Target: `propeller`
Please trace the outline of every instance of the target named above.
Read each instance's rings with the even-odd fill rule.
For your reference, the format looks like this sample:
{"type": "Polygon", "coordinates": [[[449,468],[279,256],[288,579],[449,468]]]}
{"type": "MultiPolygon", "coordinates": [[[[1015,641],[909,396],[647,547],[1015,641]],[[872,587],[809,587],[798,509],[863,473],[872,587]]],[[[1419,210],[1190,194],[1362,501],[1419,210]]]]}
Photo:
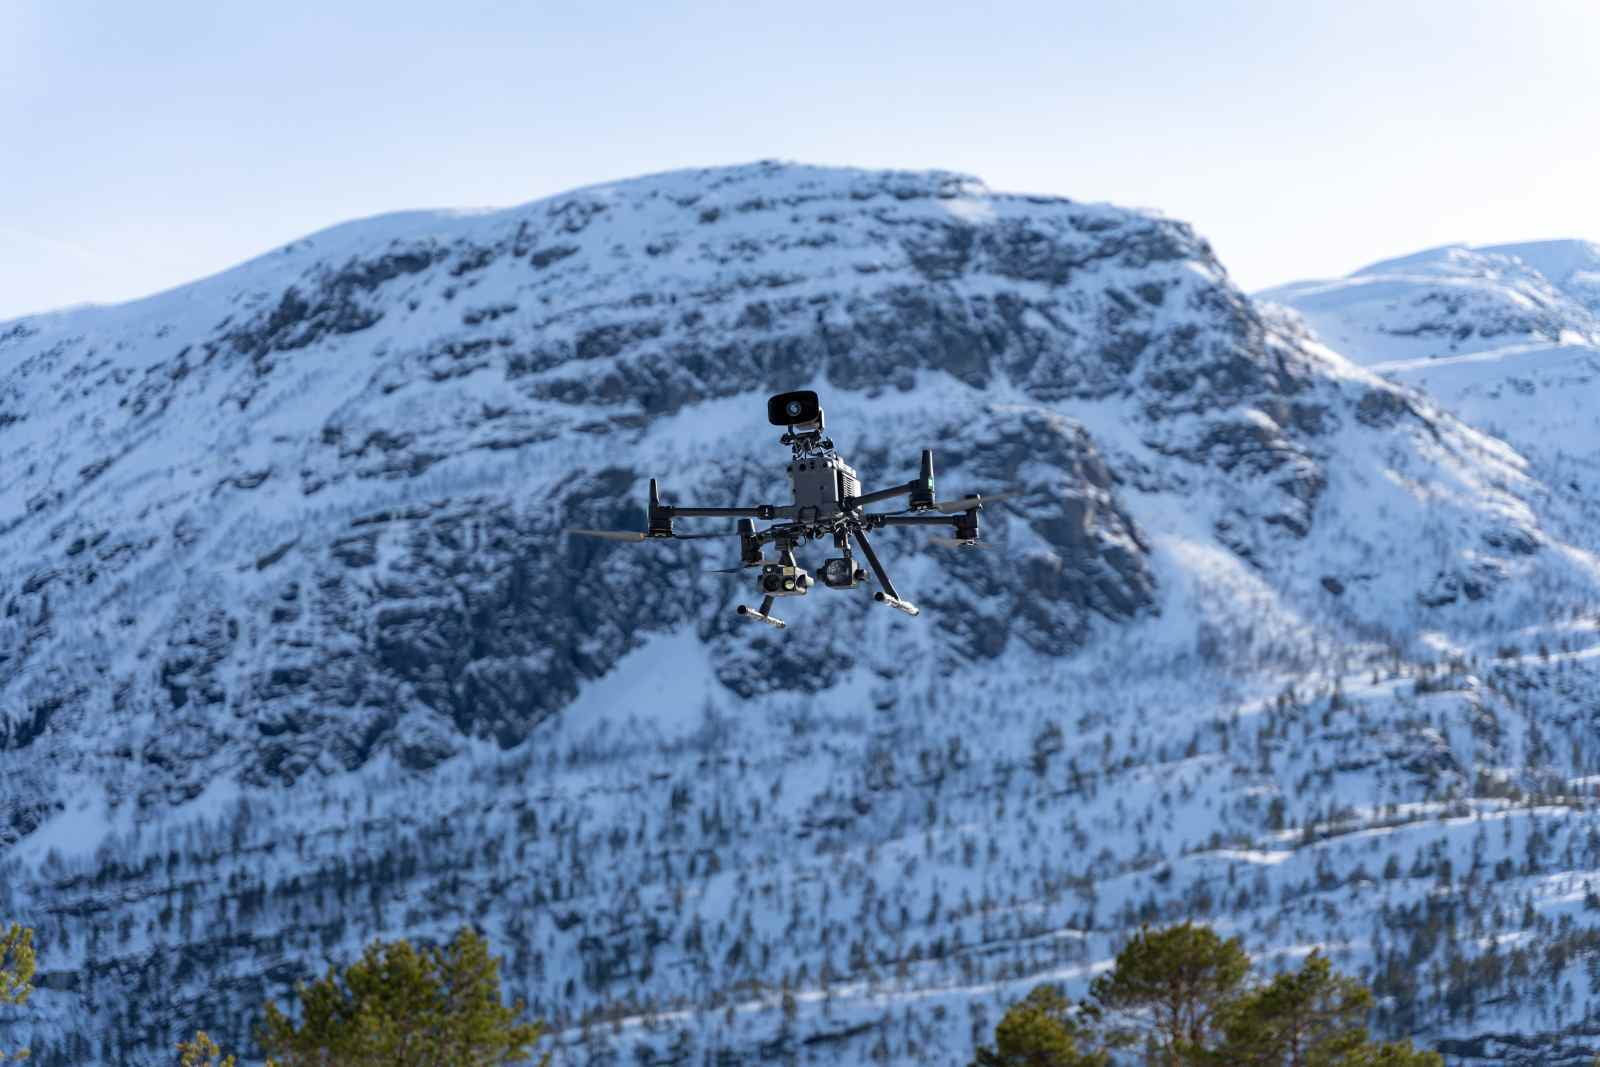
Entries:
{"type": "MultiPolygon", "coordinates": [[[[639,542],[649,539],[649,535],[643,532],[565,528],[564,532],[569,534],[625,542],[639,542]]],[[[712,533],[683,534],[674,532],[669,539],[711,539],[738,536],[737,530],[728,532],[712,533]]]]}
{"type": "Polygon", "coordinates": [[[626,542],[634,542],[646,540],[646,533],[606,530],[594,530],[588,529],[566,528],[563,532],[574,535],[626,542]]]}
{"type": "Polygon", "coordinates": [[[940,537],[929,539],[928,543],[945,547],[995,549],[1001,547],[994,542],[978,541],[965,541],[951,538],[940,537]]]}
{"type": "Polygon", "coordinates": [[[1011,490],[986,496],[978,493],[957,500],[935,503],[935,509],[942,513],[948,514],[967,510],[974,507],[1024,495],[1024,490],[1011,490]]]}
{"type": "MultiPolygon", "coordinates": [[[[970,508],[1025,495],[1025,490],[1015,489],[987,495],[977,493],[952,501],[934,503],[933,509],[946,514],[964,511],[970,508]]],[[[918,508],[907,507],[897,511],[884,513],[896,515],[914,513],[918,508]]]]}

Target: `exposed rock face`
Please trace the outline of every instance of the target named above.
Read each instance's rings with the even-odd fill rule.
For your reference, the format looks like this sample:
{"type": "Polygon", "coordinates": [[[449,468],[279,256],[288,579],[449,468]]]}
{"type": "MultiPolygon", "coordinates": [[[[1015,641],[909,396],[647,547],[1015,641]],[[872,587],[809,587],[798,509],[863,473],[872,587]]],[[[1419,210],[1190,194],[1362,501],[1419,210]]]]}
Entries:
{"type": "MultiPolygon", "coordinates": [[[[504,935],[517,985],[564,1025],[604,1003],[673,1002],[694,970],[697,1004],[788,970],[752,947],[833,859],[946,829],[939,805],[989,821],[1071,794],[1091,812],[1096,783],[1189,750],[1204,763],[1226,692],[1267,668],[1312,671],[1322,653],[1380,638],[1406,647],[1421,624],[1467,641],[1527,615],[1527,600],[1585,602],[1600,585],[1568,544],[1573,524],[1499,447],[1412,393],[1317,350],[1297,324],[1239,294],[1205,244],[1183,223],[1102,205],[997,194],[958,174],[847,171],[761,164],[640,179],[484,215],[402,215],[331,229],[207,281],[135,304],[19,320],[0,336],[0,861],[11,862],[0,904],[38,917],[50,948],[50,1019],[88,1012],[108,1036],[93,1050],[47,1027],[42,1063],[117,1062],[170,1043],[173,1020],[247,1022],[259,999],[371,936],[480,919],[504,935]],[[671,503],[780,502],[784,453],[761,414],[766,393],[817,387],[839,446],[871,489],[907,479],[921,447],[935,448],[940,495],[1018,490],[981,514],[993,552],[929,547],[919,531],[885,531],[876,543],[920,619],[889,618],[862,592],[818,591],[788,608],[783,634],[736,618],[749,581],[706,573],[734,563],[736,541],[628,545],[561,537],[562,527],[638,528],[649,476],[671,503]],[[755,927],[733,944],[685,911],[682,888],[726,877],[755,927]],[[1113,757],[1112,738],[1181,689],[1197,723],[1144,728],[1113,757]],[[772,786],[741,792],[733,779],[750,765],[772,786]],[[779,868],[770,900],[747,884],[779,868]]],[[[919,927],[879,898],[862,905],[888,937],[836,961],[828,922],[787,926],[804,984],[898,964],[950,979],[951,935],[974,940],[978,921],[905,870],[871,868],[867,883],[915,886],[919,927]]],[[[1472,781],[1475,753],[1404,712],[1380,730],[1329,725],[1319,774],[1392,775],[1396,797],[1427,798],[1472,781]]],[[[1063,851],[1134,878],[1157,848],[1107,810],[1094,839],[1062,828],[1063,851]]],[[[1017,943],[1074,924],[1106,942],[1134,912],[1097,916],[1087,872],[1039,874],[1041,894],[1088,885],[1087,901],[1035,928],[1005,920],[1017,943]]],[[[816,1018],[811,1030],[731,1044],[823,1050],[873,1030],[816,1018]]],[[[1236,771],[1248,783],[1274,747],[1269,725],[1236,771]]],[[[1038,859],[1021,830],[996,834],[997,856],[1038,859]]]]}

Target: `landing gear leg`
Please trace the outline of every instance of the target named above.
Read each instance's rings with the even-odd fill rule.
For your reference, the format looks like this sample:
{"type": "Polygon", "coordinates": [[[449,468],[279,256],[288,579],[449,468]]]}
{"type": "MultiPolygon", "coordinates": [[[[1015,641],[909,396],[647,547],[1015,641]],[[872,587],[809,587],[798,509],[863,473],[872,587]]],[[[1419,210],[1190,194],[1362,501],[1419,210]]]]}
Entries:
{"type": "Polygon", "coordinates": [[[854,534],[882,588],[874,594],[875,599],[911,616],[919,615],[919,609],[911,602],[900,599],[863,530],[856,528],[854,534]]]}
{"type": "Polygon", "coordinates": [[[755,621],[765,623],[779,629],[786,629],[786,623],[782,620],[771,616],[770,612],[775,598],[769,595],[764,598],[759,610],[751,609],[742,604],[737,606],[736,613],[741,616],[755,621]]]}

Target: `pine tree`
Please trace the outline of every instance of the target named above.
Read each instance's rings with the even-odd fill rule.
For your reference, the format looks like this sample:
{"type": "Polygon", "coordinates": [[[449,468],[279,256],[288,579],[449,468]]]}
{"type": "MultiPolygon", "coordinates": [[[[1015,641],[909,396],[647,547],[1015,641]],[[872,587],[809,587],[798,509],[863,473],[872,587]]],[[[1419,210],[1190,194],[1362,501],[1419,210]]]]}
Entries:
{"type": "Polygon", "coordinates": [[[1105,1053],[1080,1051],[1077,1044],[1078,1029],[1069,1015],[1071,1004],[1055,985],[1039,985],[1023,1000],[1011,1008],[996,1027],[994,1047],[980,1047],[969,1067],[1106,1067],[1110,1060],[1105,1053]]]}
{"type": "Polygon", "coordinates": [[[1089,998],[1074,1008],[1054,986],[1040,986],[1010,1010],[996,1029],[996,1046],[979,1048],[970,1067],[1107,1067],[1115,1050],[1143,1044],[1144,1064],[1165,1067],[1444,1067],[1439,1053],[1414,1049],[1410,1042],[1372,1043],[1363,1024],[1374,1003],[1371,992],[1357,980],[1335,972],[1326,958],[1314,952],[1298,971],[1281,974],[1262,984],[1249,982],[1251,961],[1236,938],[1224,941],[1208,928],[1187,923],[1159,931],[1143,930],[1120,951],[1111,970],[1092,981],[1089,998]]]}
{"type": "Polygon", "coordinates": [[[486,940],[469,928],[463,928],[447,947],[417,949],[405,940],[369,945],[360,960],[341,970],[331,966],[323,980],[297,986],[302,1008],[299,1026],[269,1002],[260,1042],[282,1067],[374,1067],[402,1062],[410,1067],[485,1067],[524,1061],[544,1031],[542,1025],[515,1022],[525,1009],[520,1001],[509,1008],[500,1002],[499,960],[489,955],[486,940]]]}
{"type": "Polygon", "coordinates": [[[1224,941],[1208,927],[1187,923],[1158,931],[1142,930],[1118,953],[1113,969],[1091,982],[1088,1010],[1089,1018],[1121,1020],[1120,1027],[1113,1022],[1106,1035],[1109,1044],[1128,1045],[1142,1038],[1155,1049],[1157,1062],[1172,1067],[1192,1061],[1195,1052],[1212,1047],[1218,1034],[1221,1013],[1241,990],[1251,962],[1237,937],[1224,941]]]}
{"type": "MultiPolygon", "coordinates": [[[[35,971],[35,956],[32,944],[33,931],[13,922],[0,939],[0,1004],[19,1006],[25,1004],[33,989],[30,983],[35,971]]],[[[29,1052],[26,1048],[8,1054],[0,1050],[0,1060],[10,1059],[20,1061],[28,1058],[29,1052]]]]}
{"type": "Polygon", "coordinates": [[[1364,1021],[1372,1007],[1372,994],[1356,980],[1333,972],[1327,958],[1313,952],[1299,971],[1277,975],[1272,981],[1235,999],[1222,1014],[1223,1044],[1209,1059],[1214,1063],[1250,1067],[1326,1067],[1347,1062],[1344,1057],[1368,1044],[1364,1021]]]}
{"type": "Polygon", "coordinates": [[[1444,1067],[1444,1058],[1437,1052],[1413,1049],[1410,1041],[1361,1046],[1338,1062],[1338,1067],[1444,1067]]]}

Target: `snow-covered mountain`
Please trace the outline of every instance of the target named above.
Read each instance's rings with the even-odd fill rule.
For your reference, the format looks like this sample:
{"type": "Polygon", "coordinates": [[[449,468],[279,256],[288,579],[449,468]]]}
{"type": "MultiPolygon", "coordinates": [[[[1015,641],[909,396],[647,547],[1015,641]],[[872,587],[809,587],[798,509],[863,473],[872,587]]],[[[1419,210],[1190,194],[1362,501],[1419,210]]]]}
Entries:
{"type": "Polygon", "coordinates": [[[1256,294],[1259,301],[1291,308],[1321,342],[1393,381],[1421,389],[1457,416],[1511,444],[1534,466],[1537,478],[1588,504],[1581,521],[1591,526],[1600,520],[1600,389],[1600,244],[1571,240],[1467,248],[1452,245],[1374,264],[1340,280],[1293,283],[1256,294]]]}
{"type": "Polygon", "coordinates": [[[1600,245],[1575,239],[1478,247],[1446,246],[1372,264],[1340,280],[1295,282],[1257,293],[1257,299],[1288,305],[1298,311],[1325,342],[1362,365],[1418,359],[1439,359],[1494,351],[1517,345],[1600,344],[1600,245]]]}
{"type": "Polygon", "coordinates": [[[1600,838],[1594,827],[1600,538],[1585,520],[1596,494],[1553,482],[1515,447],[1317,341],[1295,315],[1251,302],[1185,224],[1105,205],[993,193],[963,175],[756,165],[644,177],[490,213],[391,215],[330,229],[210,279],[142,301],[0,323],[0,912],[38,927],[43,977],[29,1034],[42,1064],[149,1063],[197,1025],[243,1042],[262,1000],[378,935],[440,935],[470,920],[507,956],[506,974],[580,1063],[961,1063],[1007,1001],[1042,979],[1080,987],[1139,922],[1201,917],[1286,960],[1318,944],[1380,991],[1379,1023],[1487,1062],[1561,1062],[1600,1032],[1592,972],[1600,838]],[[1015,486],[1024,494],[984,513],[998,551],[958,553],[904,531],[879,539],[892,576],[924,614],[909,620],[856,594],[819,590],[788,610],[782,634],[737,619],[746,583],[706,572],[734,561],[720,541],[630,546],[562,539],[562,526],[637,526],[650,475],[669,503],[780,500],[786,454],[764,416],[765,395],[797,386],[821,392],[832,436],[871,489],[911,477],[919,447],[935,448],[941,493],[1015,486]]]}

